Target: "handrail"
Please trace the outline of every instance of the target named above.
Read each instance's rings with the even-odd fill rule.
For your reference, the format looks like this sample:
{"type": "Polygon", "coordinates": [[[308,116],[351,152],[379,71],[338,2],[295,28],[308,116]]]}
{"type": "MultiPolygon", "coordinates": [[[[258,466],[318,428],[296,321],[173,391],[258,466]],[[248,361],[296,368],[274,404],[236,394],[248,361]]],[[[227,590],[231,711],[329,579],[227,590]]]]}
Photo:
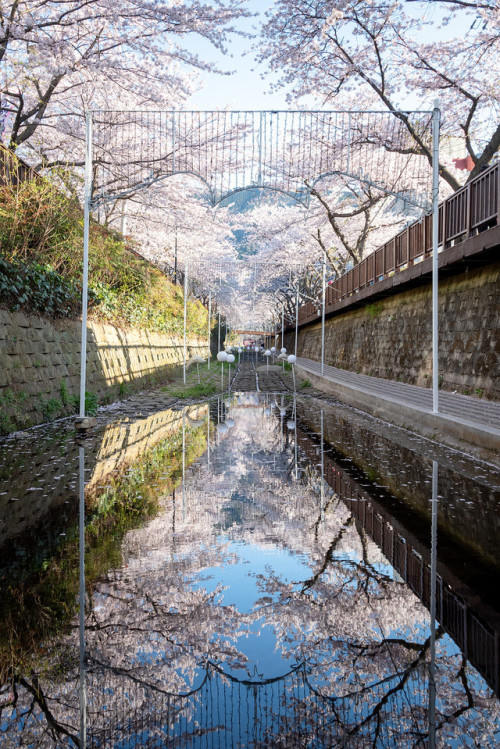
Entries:
{"type": "MultiPolygon", "coordinates": [[[[420,262],[432,255],[432,214],[427,214],[419,220],[413,223],[348,271],[338,278],[335,284],[327,287],[325,302],[326,312],[334,305],[344,299],[355,295],[366,287],[375,286],[379,282],[420,262]]],[[[439,229],[438,240],[440,248],[445,249],[483,231],[499,224],[500,204],[500,169],[498,161],[439,204],[439,229]]],[[[299,326],[317,320],[318,314],[312,303],[308,302],[299,308],[299,326]]]]}

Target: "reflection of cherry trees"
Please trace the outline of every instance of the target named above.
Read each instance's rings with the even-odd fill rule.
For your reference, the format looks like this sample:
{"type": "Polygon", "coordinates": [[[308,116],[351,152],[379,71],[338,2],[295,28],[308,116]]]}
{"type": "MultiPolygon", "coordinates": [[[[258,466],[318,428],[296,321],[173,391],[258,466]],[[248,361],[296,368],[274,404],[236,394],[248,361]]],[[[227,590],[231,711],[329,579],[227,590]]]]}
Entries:
{"type": "MultiPolygon", "coordinates": [[[[427,671],[429,656],[429,617],[426,608],[397,576],[373,542],[359,528],[347,508],[331,490],[319,491],[318,467],[307,464],[299,451],[296,471],[294,437],[278,407],[234,403],[230,412],[235,425],[222,433],[212,429],[209,471],[207,454],[187,471],[186,486],[161,501],[161,512],[141,527],[128,532],[122,545],[122,566],[105,574],[89,596],[86,633],[88,664],[88,733],[95,745],[146,744],[145,736],[155,745],[229,746],[282,747],[325,746],[423,746],[427,740],[427,671]],[[264,674],[255,670],[257,662],[248,643],[253,634],[271,643],[264,674]],[[245,549],[257,557],[271,553],[269,566],[245,567],[245,549]],[[245,592],[245,604],[235,604],[240,589],[245,592]],[[230,587],[231,569],[238,573],[230,587]]],[[[467,735],[471,746],[488,745],[493,720],[499,719],[497,703],[448,638],[438,630],[437,682],[438,745],[447,746],[467,735]]],[[[36,713],[45,712],[44,720],[36,724],[36,746],[50,746],[48,735],[57,735],[60,746],[72,744],[64,730],[75,733],[78,722],[78,698],[71,664],[77,663],[76,638],[68,637],[52,653],[53,670],[41,680],[44,703],[37,701],[36,713]],[[59,727],[50,726],[49,712],[59,727]]],[[[28,709],[34,696],[26,685],[18,683],[18,705],[28,709]]]]}

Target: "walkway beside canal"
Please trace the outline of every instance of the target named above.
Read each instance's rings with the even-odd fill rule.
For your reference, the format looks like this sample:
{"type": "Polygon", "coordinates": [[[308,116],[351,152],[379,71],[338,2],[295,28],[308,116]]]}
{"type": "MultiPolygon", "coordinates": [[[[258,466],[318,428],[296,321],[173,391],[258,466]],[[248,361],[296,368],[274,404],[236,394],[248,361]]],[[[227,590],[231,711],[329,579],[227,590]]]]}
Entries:
{"type": "Polygon", "coordinates": [[[318,361],[297,357],[297,366],[300,375],[309,379],[315,387],[336,396],[345,402],[385,420],[463,449],[471,444],[488,452],[487,458],[499,464],[500,442],[500,403],[455,393],[439,391],[439,414],[432,413],[432,390],[389,380],[380,379],[336,368],[325,364],[322,376],[321,365],[318,361]]]}

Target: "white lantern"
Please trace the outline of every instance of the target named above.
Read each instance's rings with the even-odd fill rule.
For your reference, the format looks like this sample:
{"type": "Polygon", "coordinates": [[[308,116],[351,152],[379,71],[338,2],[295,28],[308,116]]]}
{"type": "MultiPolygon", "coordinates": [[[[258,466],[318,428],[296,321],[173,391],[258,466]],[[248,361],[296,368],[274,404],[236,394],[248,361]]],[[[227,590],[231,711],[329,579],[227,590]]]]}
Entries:
{"type": "Polygon", "coordinates": [[[235,360],[235,356],[231,353],[227,355],[227,360],[229,364],[233,363],[235,360]]]}
{"type": "Polygon", "coordinates": [[[225,424],[226,422],[227,427],[230,428],[234,427],[234,423],[235,423],[233,419],[231,418],[227,418],[225,424]]]}
{"type": "Polygon", "coordinates": [[[268,357],[271,356],[271,352],[270,350],[266,350],[264,353],[264,356],[268,357]]]}
{"type": "Polygon", "coordinates": [[[276,351],[276,347],[272,346],[270,350],[272,354],[273,352],[273,355],[276,351]]]}
{"type": "Polygon", "coordinates": [[[287,357],[288,364],[294,364],[296,361],[296,356],[292,354],[287,357]]]}
{"type": "Polygon", "coordinates": [[[217,359],[218,361],[223,362],[227,361],[228,357],[227,353],[224,351],[220,351],[217,355],[217,359]]]}
{"type": "Polygon", "coordinates": [[[281,354],[286,354],[287,350],[285,347],[282,347],[280,351],[281,354]]]}
{"type": "Polygon", "coordinates": [[[287,422],[287,426],[289,430],[294,430],[296,425],[295,421],[293,420],[288,420],[287,422]]]}

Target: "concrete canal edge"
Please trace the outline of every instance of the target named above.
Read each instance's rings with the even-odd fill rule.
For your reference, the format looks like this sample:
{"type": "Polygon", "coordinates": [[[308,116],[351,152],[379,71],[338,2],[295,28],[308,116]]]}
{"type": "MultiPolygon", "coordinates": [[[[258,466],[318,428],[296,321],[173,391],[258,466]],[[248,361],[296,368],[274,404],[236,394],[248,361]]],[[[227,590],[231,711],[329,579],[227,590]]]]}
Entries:
{"type": "Polygon", "coordinates": [[[382,420],[417,433],[428,438],[466,452],[472,448],[475,455],[500,467],[500,430],[491,426],[445,414],[435,414],[417,406],[405,404],[398,400],[389,397],[370,393],[357,386],[338,383],[297,365],[297,371],[300,377],[309,379],[315,388],[336,397],[345,403],[368,413],[382,420]]]}

